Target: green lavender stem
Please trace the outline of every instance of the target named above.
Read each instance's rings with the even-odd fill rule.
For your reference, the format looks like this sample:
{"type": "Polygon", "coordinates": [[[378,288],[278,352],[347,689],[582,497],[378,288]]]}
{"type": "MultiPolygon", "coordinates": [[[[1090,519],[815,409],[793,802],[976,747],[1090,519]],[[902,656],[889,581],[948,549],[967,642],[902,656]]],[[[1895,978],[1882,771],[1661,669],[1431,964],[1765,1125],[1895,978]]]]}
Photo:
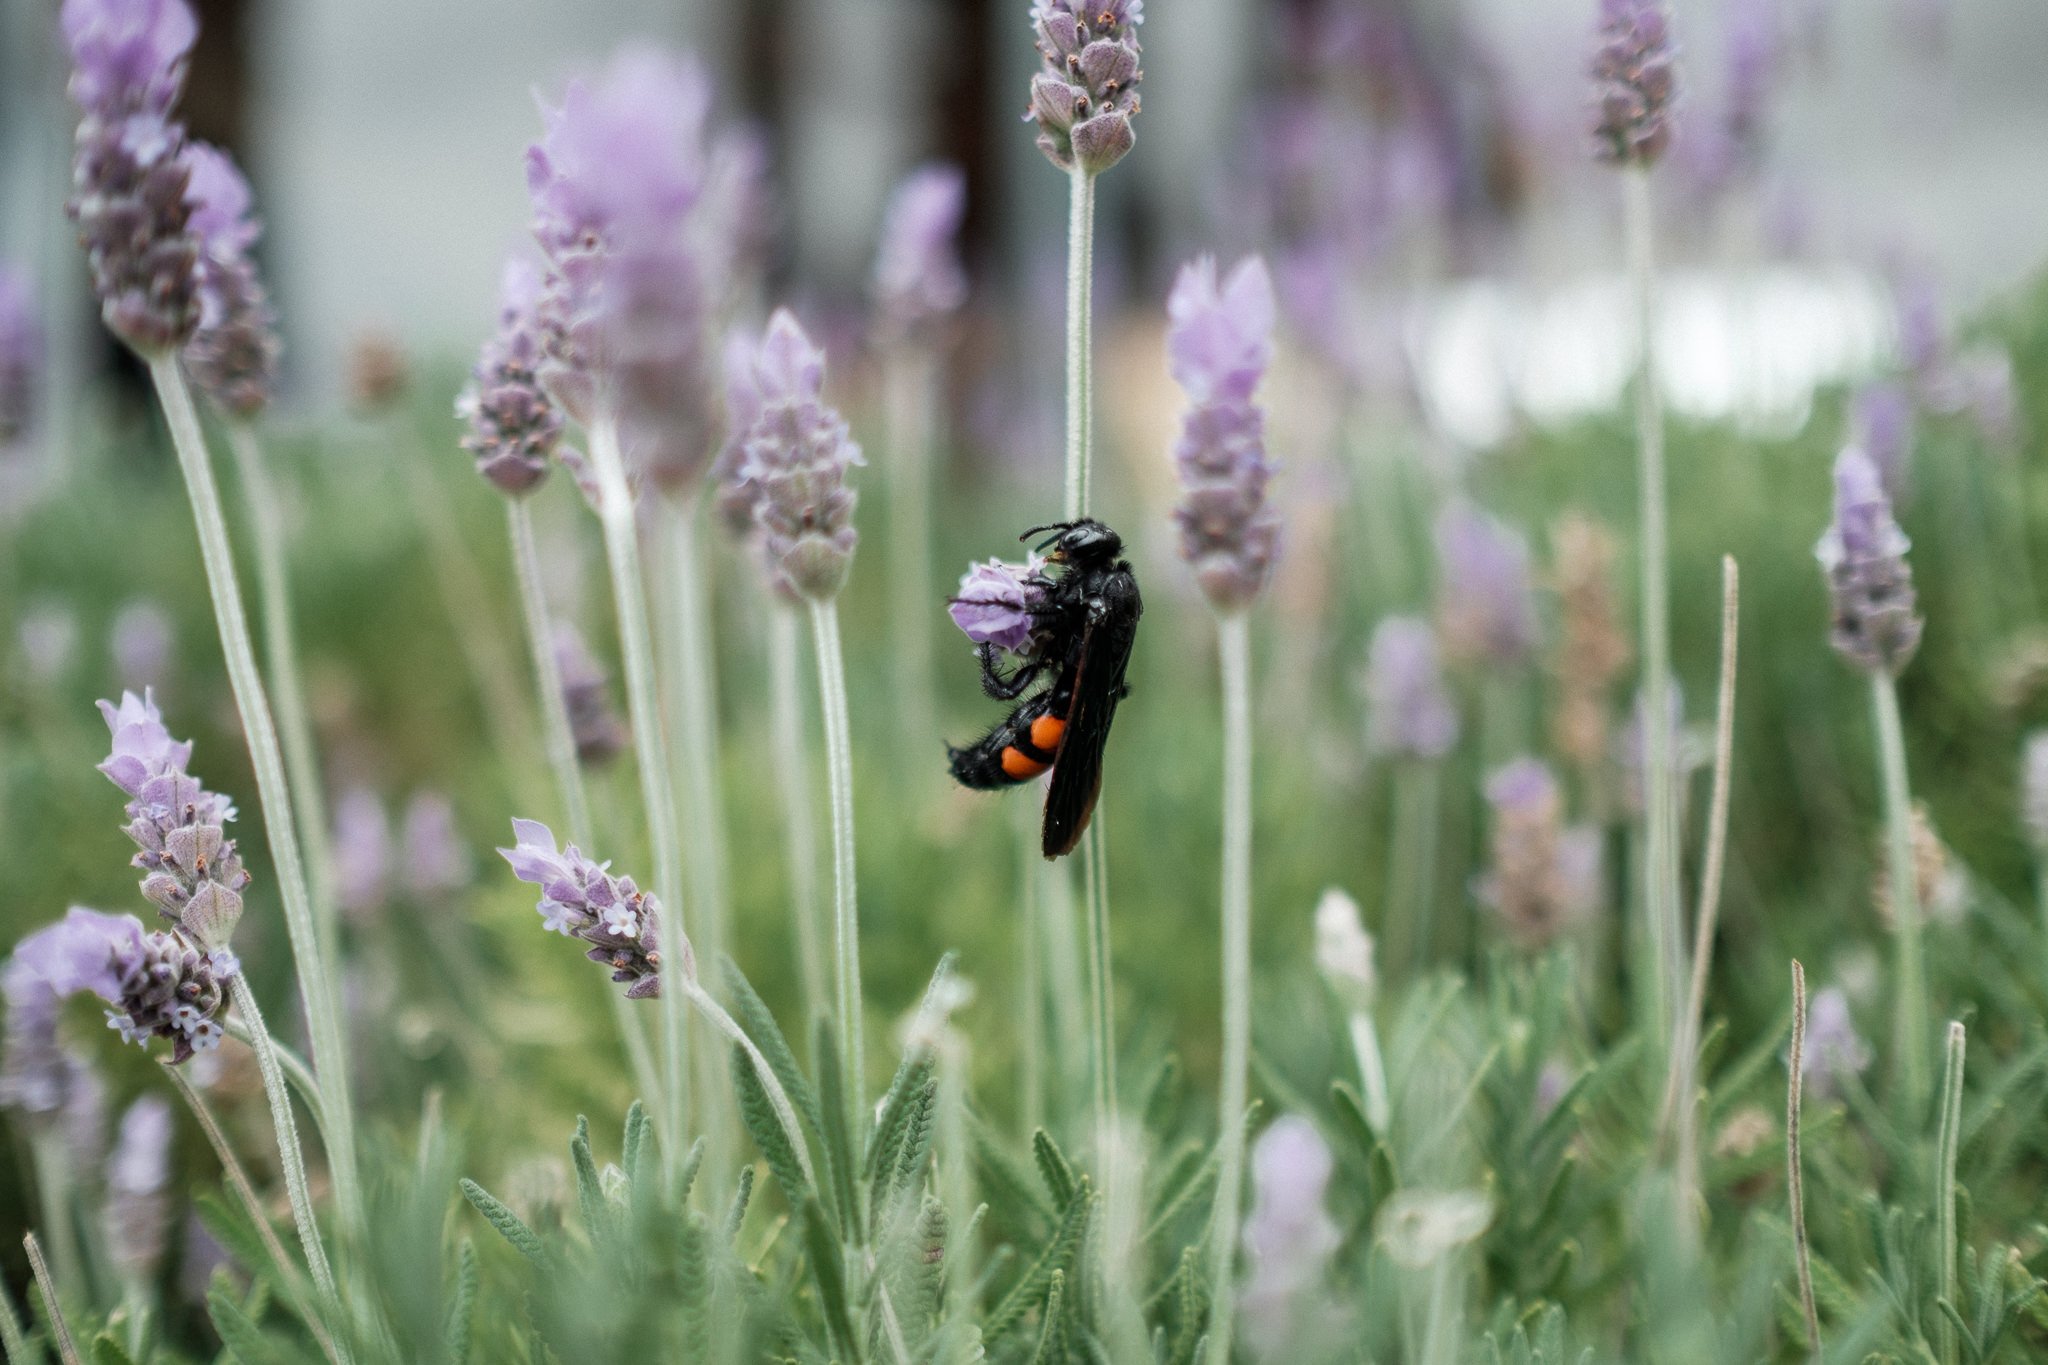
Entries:
{"type": "MultiPolygon", "coordinates": [[[[1963,1079],[1966,1044],[1965,1027],[1958,1021],[1949,1022],[1936,1149],[1935,1179],[1939,1278],[1939,1293],[1960,1311],[1957,1271],[1958,1253],[1956,1213],[1957,1191],[1956,1171],[1962,1124],[1963,1079]]],[[[1945,1313],[1937,1317],[1938,1353],[1942,1365],[1957,1365],[1958,1345],[1953,1322],[1945,1313]]]]}
{"type": "Polygon", "coordinates": [[[833,852],[835,997],[842,1062],[850,1109],[850,1131],[858,1151],[867,1118],[863,1074],[864,1048],[857,909],[852,764],[844,665],[836,602],[811,600],[809,604],[820,689],[827,756],[833,852]]]}
{"type": "MultiPolygon", "coordinates": [[[[616,420],[602,414],[589,428],[593,467],[599,490],[599,510],[617,616],[628,705],[660,907],[659,932],[664,952],[673,958],[681,955],[687,940],[682,904],[681,863],[675,804],[663,742],[650,623],[640,557],[634,500],[625,473],[616,420]]],[[[662,994],[667,1131],[663,1148],[671,1181],[679,1181],[685,1157],[688,1105],[686,996],[682,990],[664,990],[662,994]]]]}
{"type": "Polygon", "coordinates": [[[1787,1116],[1786,1120],[1789,1216],[1793,1232],[1795,1260],[1810,1357],[1816,1365],[1822,1360],[1821,1339],[1811,1269],[1811,1260],[1804,1217],[1803,1172],[1800,1129],[1804,1042],[1807,1017],[1807,1004],[1803,966],[1795,959],[1791,965],[1793,996],[1792,1032],[1787,1062],[1787,1116]]]}
{"type": "Polygon", "coordinates": [[[69,1282],[85,1273],[85,1262],[78,1238],[73,1202],[74,1184],[71,1167],[71,1149],[61,1128],[35,1134],[32,1146],[32,1158],[39,1209],[59,1273],[69,1282]]]}
{"type": "Polygon", "coordinates": [[[1210,1227],[1210,1275],[1214,1304],[1206,1357],[1211,1365],[1229,1365],[1235,1297],[1232,1275],[1243,1173],[1251,1023],[1251,747],[1248,625],[1242,612],[1218,618],[1224,718],[1221,911],[1222,929],[1222,1037],[1219,1169],[1215,1208],[1210,1227]]]}
{"type": "Polygon", "coordinates": [[[1077,164],[1070,173],[1070,202],[1066,309],[1065,516],[1071,520],[1086,516],[1090,505],[1092,465],[1092,269],[1095,203],[1095,178],[1077,164]]]}
{"type": "Polygon", "coordinates": [[[308,1019],[315,1064],[321,1074],[331,1177],[343,1228],[351,1237],[362,1224],[347,1057],[333,985],[339,972],[325,959],[308,889],[284,761],[248,627],[219,494],[194,405],[174,356],[166,354],[149,358],[150,371],[173,438],[192,508],[229,677],[252,760],[268,845],[275,866],[299,986],[308,1019]]]}
{"type": "Polygon", "coordinates": [[[1872,674],[1872,693],[1885,807],[1889,882],[1896,953],[1895,1009],[1896,1013],[1895,1056],[1898,1069],[1901,1111],[1911,1128],[1917,1131],[1928,1095],[1927,988],[1922,948],[1922,922],[1911,823],[1911,802],[1905,748],[1894,677],[1883,671],[1872,674]]]}
{"type": "MultiPolygon", "coordinates": [[[[570,839],[586,852],[595,847],[589,805],[562,682],[529,502],[523,497],[506,498],[509,535],[523,615],[533,663],[545,748],[567,823],[570,839]]],[[[618,992],[606,991],[638,1090],[650,1099],[662,1094],[643,1017],[618,992]]]]}
{"type": "Polygon", "coordinates": [[[897,678],[896,699],[903,754],[921,756],[936,707],[932,695],[933,654],[932,621],[937,605],[932,582],[930,510],[938,367],[928,349],[905,343],[892,348],[884,361],[885,409],[889,455],[889,565],[892,595],[891,622],[897,678]]]}
{"type": "Polygon", "coordinates": [[[35,1234],[31,1232],[24,1237],[24,1245],[34,1281],[44,1298],[47,1316],[52,1328],[62,1365],[85,1365],[62,1309],[53,1279],[35,1234]]]}
{"type": "Polygon", "coordinates": [[[699,504],[693,499],[673,503],[665,509],[670,555],[669,590],[673,593],[675,685],[670,688],[681,774],[682,814],[687,828],[696,832],[687,869],[691,878],[697,947],[707,961],[721,961],[729,938],[726,861],[727,833],[720,787],[722,760],[718,731],[716,675],[710,663],[712,623],[707,597],[705,572],[697,541],[699,504]]]}
{"type": "Polygon", "coordinates": [[[254,546],[266,668],[286,763],[287,774],[303,842],[310,894],[323,952],[329,962],[339,961],[332,852],[329,843],[329,821],[318,755],[299,660],[291,601],[288,561],[281,509],[252,424],[238,420],[228,423],[228,441],[247,506],[254,546]]]}
{"type": "Polygon", "coordinates": [[[1624,171],[1628,257],[1634,293],[1639,364],[1636,389],[1640,529],[1642,645],[1644,668],[1645,793],[1647,905],[1656,969],[1653,993],[1653,1037],[1668,1039],[1683,974],[1676,804],[1672,755],[1666,476],[1662,411],[1655,365],[1656,284],[1651,187],[1647,168],[1624,171]]]}
{"type": "Polygon", "coordinates": [[[805,736],[800,654],[800,618],[796,610],[778,598],[769,608],[769,654],[774,755],[789,869],[790,909],[805,1001],[824,1002],[830,990],[819,933],[816,835],[809,754],[805,736]]]}

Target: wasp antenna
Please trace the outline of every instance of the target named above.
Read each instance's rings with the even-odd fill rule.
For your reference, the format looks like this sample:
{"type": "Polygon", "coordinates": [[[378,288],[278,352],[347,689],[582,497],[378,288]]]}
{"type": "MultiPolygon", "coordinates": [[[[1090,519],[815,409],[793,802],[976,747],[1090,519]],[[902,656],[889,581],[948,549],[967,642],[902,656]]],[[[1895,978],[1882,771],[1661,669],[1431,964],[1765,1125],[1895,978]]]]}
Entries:
{"type": "Polygon", "coordinates": [[[1056,535],[1072,529],[1077,523],[1073,521],[1059,522],[1035,526],[1024,531],[1018,538],[1020,542],[1029,541],[1033,537],[1043,532],[1052,532],[1056,535]]]}

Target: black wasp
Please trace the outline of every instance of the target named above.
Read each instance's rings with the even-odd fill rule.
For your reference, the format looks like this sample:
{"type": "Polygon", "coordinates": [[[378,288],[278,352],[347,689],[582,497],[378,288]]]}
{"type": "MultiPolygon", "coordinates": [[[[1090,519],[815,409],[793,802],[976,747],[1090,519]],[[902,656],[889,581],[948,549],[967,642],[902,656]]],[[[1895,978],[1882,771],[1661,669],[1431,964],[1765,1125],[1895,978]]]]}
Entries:
{"type": "Polygon", "coordinates": [[[1118,534],[1099,521],[1084,519],[1033,528],[1019,539],[1052,532],[1038,547],[1061,572],[1056,578],[1039,571],[1025,580],[1036,596],[1033,634],[1015,669],[1007,675],[999,668],[997,646],[985,642],[980,649],[982,688],[993,699],[1018,702],[1011,714],[970,747],[949,749],[953,777],[976,790],[1013,787],[1052,769],[1044,810],[1041,851],[1050,860],[1073,851],[1090,819],[1101,787],[1104,749],[1118,703],[1127,695],[1126,672],[1143,606],[1137,583],[1118,534]],[[1050,684],[1026,696],[1032,686],[1049,676],[1050,684]]]}

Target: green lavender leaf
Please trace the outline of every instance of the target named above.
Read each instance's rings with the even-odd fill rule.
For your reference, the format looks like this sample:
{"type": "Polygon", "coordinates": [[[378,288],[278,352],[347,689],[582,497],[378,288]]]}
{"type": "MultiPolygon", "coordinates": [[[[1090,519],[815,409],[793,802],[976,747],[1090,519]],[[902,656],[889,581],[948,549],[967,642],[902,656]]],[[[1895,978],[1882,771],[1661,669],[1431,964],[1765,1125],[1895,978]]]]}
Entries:
{"type": "Polygon", "coordinates": [[[209,1315],[226,1350],[239,1365],[269,1365],[280,1360],[280,1356],[256,1324],[218,1280],[206,1295],[209,1315]]]}
{"type": "Polygon", "coordinates": [[[848,1305],[841,1246],[818,1199],[813,1195],[803,1205],[803,1234],[821,1307],[834,1346],[844,1361],[857,1363],[861,1356],[848,1305]]]}
{"type": "Polygon", "coordinates": [[[728,1248],[735,1245],[745,1219],[755,1181],[755,1169],[750,1165],[741,1168],[737,1178],[737,1188],[724,1225],[724,1240],[728,1248]]]}
{"type": "Polygon", "coordinates": [[[823,1119],[817,1093],[799,1067],[789,1046],[773,1015],[734,960],[726,955],[722,963],[737,1016],[745,1031],[754,1041],[789,1095],[792,1103],[814,1134],[822,1135],[823,1119]]]}
{"type": "Polygon", "coordinates": [[[637,1097],[629,1107],[624,1124],[621,1160],[621,1167],[628,1178],[636,1187],[641,1183],[641,1162],[647,1150],[650,1125],[643,1102],[637,1097]]]}
{"type": "Polygon", "coordinates": [[[546,1266],[549,1259],[547,1250],[538,1235],[505,1204],[487,1192],[473,1180],[464,1177],[459,1184],[463,1194],[485,1219],[517,1250],[536,1265],[546,1266]]]}
{"type": "Polygon", "coordinates": [[[984,1322],[984,1337],[993,1344],[1019,1324],[1032,1307],[1044,1299],[1053,1272],[1069,1270],[1084,1238],[1093,1204],[1093,1198],[1089,1178],[1082,1176],[1067,1207],[1066,1216],[1038,1257],[984,1322]]]}
{"type": "Polygon", "coordinates": [[[1075,1175],[1072,1167],[1048,1131],[1041,1128],[1034,1132],[1032,1139],[1033,1153],[1041,1178],[1056,1207],[1065,1210],[1070,1206],[1077,1188],[1075,1175]]]}
{"type": "Polygon", "coordinates": [[[134,1365],[133,1359],[112,1332],[102,1331],[93,1340],[89,1349],[92,1365],[134,1365]]]}
{"type": "Polygon", "coordinates": [[[1032,1357],[1032,1365],[1064,1365],[1068,1358],[1064,1317],[1065,1275],[1063,1270],[1055,1270],[1051,1273],[1038,1346],[1032,1357]]]}
{"type": "Polygon", "coordinates": [[[681,1232],[681,1252],[677,1267],[679,1308],[685,1349],[694,1359],[708,1356],[711,1298],[710,1231],[701,1212],[691,1211],[681,1232]]]}
{"type": "Polygon", "coordinates": [[[801,1208],[812,1192],[761,1081],[744,1049],[734,1043],[732,1050],[732,1070],[743,1124],[768,1163],[769,1168],[792,1209],[801,1208]]]}
{"type": "Polygon", "coordinates": [[[612,1240],[612,1216],[603,1192],[590,1143],[588,1122],[584,1116],[578,1114],[575,1132],[570,1144],[579,1210],[587,1233],[594,1247],[602,1249],[612,1240]]]}
{"type": "Polygon", "coordinates": [[[445,1337],[446,1354],[451,1365],[468,1365],[473,1347],[475,1310],[479,1285],[479,1270],[477,1254],[472,1240],[464,1236],[459,1242],[453,1296],[447,1318],[445,1337]]]}

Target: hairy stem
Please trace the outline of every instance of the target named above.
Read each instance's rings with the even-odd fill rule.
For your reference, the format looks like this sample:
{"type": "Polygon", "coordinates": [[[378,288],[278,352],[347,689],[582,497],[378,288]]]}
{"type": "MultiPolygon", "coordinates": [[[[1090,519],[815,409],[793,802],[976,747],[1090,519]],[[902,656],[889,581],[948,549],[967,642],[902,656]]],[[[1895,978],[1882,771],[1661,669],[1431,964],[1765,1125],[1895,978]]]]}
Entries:
{"type": "Polygon", "coordinates": [[[720,785],[722,758],[716,719],[718,713],[716,675],[711,663],[713,624],[708,600],[706,574],[697,542],[699,504],[693,499],[672,503],[663,509],[669,538],[669,588],[673,595],[673,645],[676,674],[669,692],[675,721],[683,824],[696,833],[689,864],[697,946],[706,961],[720,961],[728,948],[727,835],[720,785]]]}
{"type": "Polygon", "coordinates": [[[1070,202],[1066,310],[1065,517],[1070,520],[1087,516],[1091,500],[1092,450],[1092,274],[1095,202],[1095,178],[1077,164],[1070,174],[1070,202]]]}
{"type": "Polygon", "coordinates": [[[844,666],[836,603],[811,599],[809,604],[819,681],[827,757],[833,851],[835,1000],[854,1147],[859,1150],[867,1119],[863,1070],[864,1049],[857,910],[852,761],[844,666]]]}
{"type": "Polygon", "coordinates": [[[824,1002],[830,990],[819,932],[818,858],[810,759],[804,718],[800,650],[801,618],[796,610],[779,599],[770,604],[768,645],[775,764],[787,854],[792,925],[805,1001],[824,1002]]]}
{"type": "Polygon", "coordinates": [[[1243,1173],[1251,1023],[1251,792],[1252,770],[1248,624],[1242,613],[1219,617],[1224,731],[1221,907],[1222,930],[1222,1043],[1219,1166],[1215,1210],[1210,1227],[1210,1277],[1215,1306],[1209,1334],[1207,1358],[1211,1365],[1229,1365],[1235,1297],[1232,1275],[1243,1173]]]}
{"type": "Polygon", "coordinates": [[[1919,1131],[1928,1094],[1927,997],[1916,863],[1913,851],[1911,801],[1903,734],[1894,678],[1882,670],[1871,677],[1886,820],[1889,886],[1896,951],[1895,1015],[1896,1019],[1895,1051],[1900,1087],[1900,1111],[1912,1130],[1919,1131]]]}
{"type": "Polygon", "coordinates": [[[1800,1118],[1807,1003],[1803,965],[1795,959],[1791,965],[1793,997],[1792,1033],[1787,1062],[1788,1073],[1786,1118],[1789,1216],[1793,1233],[1796,1268],[1810,1355],[1816,1365],[1822,1360],[1821,1339],[1812,1279],[1811,1260],[1804,1215],[1800,1118]]]}
{"type": "MultiPolygon", "coordinates": [[[[1956,1213],[1958,1152],[1961,1139],[1966,1032],[1961,1021],[1949,1022],[1936,1149],[1935,1177],[1939,1291],[1949,1304],[1961,1309],[1957,1273],[1958,1253],[1956,1213]]],[[[1958,1344],[1953,1321],[1944,1314],[1937,1317],[1939,1358],[1943,1365],[1957,1365],[1958,1344]]]]}
{"type": "Polygon", "coordinates": [[[33,1280],[43,1296],[62,1365],[85,1365],[62,1309],[55,1284],[38,1240],[32,1231],[24,1236],[24,1246],[31,1268],[33,1280]]]}
{"type": "Polygon", "coordinates": [[[323,1081],[329,1166],[342,1226],[351,1237],[362,1225],[346,1047],[333,987],[339,965],[326,961],[301,858],[299,835],[282,753],[248,626],[219,493],[192,399],[173,355],[150,357],[151,375],[170,428],[190,500],[229,678],[252,759],[269,850],[275,867],[301,995],[307,1016],[315,1062],[323,1081]]]}
{"type": "Polygon", "coordinates": [[[246,1024],[273,1122],[288,1198],[308,1268],[324,1312],[339,1321],[339,1303],[335,1281],[323,1246],[308,1191],[302,1150],[284,1075],[275,1055],[269,1033],[243,972],[230,977],[230,991],[235,1008],[246,1024]]]}
{"type": "Polygon", "coordinates": [[[683,976],[682,996],[695,1006],[717,1030],[742,1048],[761,1083],[807,1182],[815,1186],[816,1178],[807,1146],[792,1103],[779,1078],[751,1038],[720,1004],[693,979],[683,976]]]}
{"type": "MultiPolygon", "coordinates": [[[[676,809],[664,747],[648,607],[641,565],[634,497],[625,473],[616,420],[602,414],[589,428],[592,462],[599,489],[600,516],[617,616],[630,721],[660,905],[658,926],[662,950],[667,960],[676,961],[687,951],[676,809]]],[[[667,1132],[663,1150],[672,1183],[681,1181],[688,1127],[687,1016],[685,992],[662,991],[667,1132]]]]}

